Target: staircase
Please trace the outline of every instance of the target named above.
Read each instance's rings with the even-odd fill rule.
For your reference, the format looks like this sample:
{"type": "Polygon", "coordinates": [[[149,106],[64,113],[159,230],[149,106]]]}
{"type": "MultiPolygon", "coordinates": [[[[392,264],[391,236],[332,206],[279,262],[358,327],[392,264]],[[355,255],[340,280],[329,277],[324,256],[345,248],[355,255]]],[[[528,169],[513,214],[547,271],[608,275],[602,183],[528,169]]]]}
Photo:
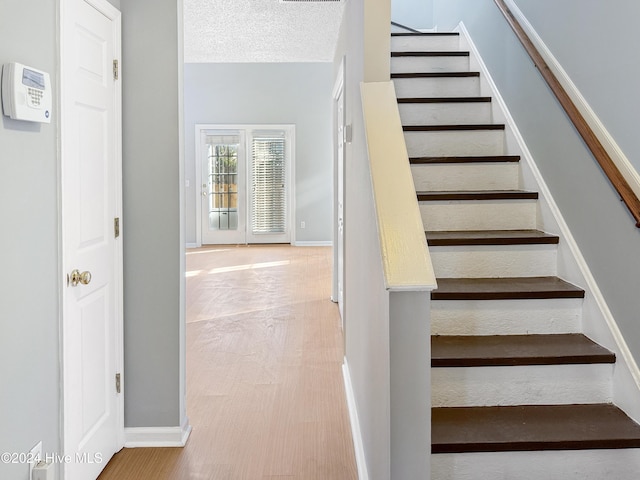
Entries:
{"type": "Polygon", "coordinates": [[[432,480],[468,480],[631,479],[640,477],[640,427],[612,403],[615,354],[581,334],[584,289],[558,277],[558,236],[538,230],[538,192],[522,190],[520,157],[506,152],[505,125],[493,122],[492,97],[482,95],[480,73],[470,71],[470,53],[459,50],[460,38],[457,33],[392,33],[391,69],[420,208],[439,288],[432,293],[432,480]]]}

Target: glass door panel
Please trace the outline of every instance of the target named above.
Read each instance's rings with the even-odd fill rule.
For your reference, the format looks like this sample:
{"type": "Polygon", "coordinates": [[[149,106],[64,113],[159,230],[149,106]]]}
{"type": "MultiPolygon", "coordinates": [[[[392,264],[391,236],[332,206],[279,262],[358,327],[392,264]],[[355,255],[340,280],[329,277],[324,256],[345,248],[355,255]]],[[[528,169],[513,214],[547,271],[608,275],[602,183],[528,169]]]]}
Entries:
{"type": "Polygon", "coordinates": [[[251,135],[251,159],[249,183],[250,187],[250,197],[249,202],[250,214],[248,234],[249,243],[290,243],[288,213],[289,209],[288,174],[290,157],[288,153],[288,139],[284,130],[273,131],[253,131],[251,135]]]}
{"type": "Polygon", "coordinates": [[[242,197],[244,178],[243,157],[244,153],[243,136],[240,132],[206,132],[203,136],[203,150],[206,157],[202,163],[203,169],[203,217],[203,243],[245,243],[246,239],[245,234],[243,212],[245,203],[242,197]]]}

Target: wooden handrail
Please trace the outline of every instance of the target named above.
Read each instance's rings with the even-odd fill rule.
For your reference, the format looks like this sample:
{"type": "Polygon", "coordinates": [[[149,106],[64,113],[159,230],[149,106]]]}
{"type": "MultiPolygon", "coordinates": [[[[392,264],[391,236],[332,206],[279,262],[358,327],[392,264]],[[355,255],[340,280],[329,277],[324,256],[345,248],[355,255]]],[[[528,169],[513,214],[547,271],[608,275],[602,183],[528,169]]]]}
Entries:
{"type": "Polygon", "coordinates": [[[636,221],[636,227],[640,227],[640,201],[600,141],[558,80],[521,25],[503,0],[493,0],[500,10],[516,35],[565,111],[594,157],[601,167],[636,221]]]}

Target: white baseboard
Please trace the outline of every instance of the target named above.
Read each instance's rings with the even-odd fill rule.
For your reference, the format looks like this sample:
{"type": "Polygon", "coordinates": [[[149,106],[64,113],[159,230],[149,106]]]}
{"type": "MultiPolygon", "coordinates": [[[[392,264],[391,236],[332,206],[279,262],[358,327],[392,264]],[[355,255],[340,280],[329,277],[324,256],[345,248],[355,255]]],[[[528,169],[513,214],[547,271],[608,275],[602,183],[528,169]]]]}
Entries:
{"type": "Polygon", "coordinates": [[[333,242],[331,241],[296,241],[292,244],[297,247],[308,247],[329,246],[333,246],[333,242]]]}
{"type": "Polygon", "coordinates": [[[345,356],[342,370],[349,414],[353,441],[359,480],[369,480],[365,454],[357,411],[357,408],[347,360],[345,356]]]}
{"type": "Polygon", "coordinates": [[[188,248],[197,248],[201,246],[200,244],[196,243],[186,243],[185,247],[188,248]]]}
{"type": "Polygon", "coordinates": [[[145,427],[125,428],[125,448],[152,447],[184,447],[192,430],[187,417],[185,422],[182,426],[176,427],[145,427]]]}

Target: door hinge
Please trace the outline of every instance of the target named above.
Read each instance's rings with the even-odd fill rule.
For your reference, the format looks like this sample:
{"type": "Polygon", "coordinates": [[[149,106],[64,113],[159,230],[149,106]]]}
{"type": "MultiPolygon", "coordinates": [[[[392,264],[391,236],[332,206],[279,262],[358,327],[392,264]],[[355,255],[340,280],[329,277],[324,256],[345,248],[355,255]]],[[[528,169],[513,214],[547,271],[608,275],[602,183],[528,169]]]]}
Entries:
{"type": "Polygon", "coordinates": [[[121,393],[121,375],[122,374],[118,373],[115,375],[116,387],[116,391],[117,393],[121,393]]]}
{"type": "Polygon", "coordinates": [[[114,59],[113,62],[113,78],[114,80],[118,80],[119,76],[119,63],[117,59],[114,59]]]}
{"type": "Polygon", "coordinates": [[[114,234],[115,238],[118,238],[120,234],[120,221],[119,217],[115,217],[117,218],[114,218],[114,234]]]}

